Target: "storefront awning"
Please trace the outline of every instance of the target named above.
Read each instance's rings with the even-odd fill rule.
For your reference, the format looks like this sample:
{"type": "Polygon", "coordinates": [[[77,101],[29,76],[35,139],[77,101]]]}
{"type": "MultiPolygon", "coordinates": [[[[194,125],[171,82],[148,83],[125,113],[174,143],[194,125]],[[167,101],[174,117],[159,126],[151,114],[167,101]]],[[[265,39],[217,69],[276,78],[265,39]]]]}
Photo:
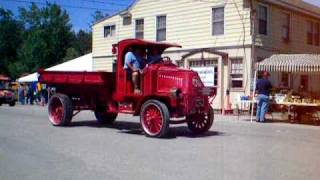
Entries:
{"type": "Polygon", "coordinates": [[[256,64],[256,69],[257,71],[282,72],[320,72],[320,53],[319,55],[311,54],[281,54],[279,55],[274,55],[269,58],[266,59],[261,62],[256,64]]]}

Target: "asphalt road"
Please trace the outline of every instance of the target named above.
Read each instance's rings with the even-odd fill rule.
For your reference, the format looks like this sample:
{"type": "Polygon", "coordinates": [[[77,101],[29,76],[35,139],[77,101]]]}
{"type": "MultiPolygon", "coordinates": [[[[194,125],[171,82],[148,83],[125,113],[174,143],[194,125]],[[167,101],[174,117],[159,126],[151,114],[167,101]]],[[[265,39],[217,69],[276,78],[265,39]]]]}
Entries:
{"type": "Polygon", "coordinates": [[[170,179],[175,180],[271,180],[318,180],[320,176],[320,127],[277,123],[260,124],[243,121],[237,121],[217,116],[213,129],[205,135],[200,137],[193,137],[184,124],[172,128],[170,138],[166,139],[157,139],[147,138],[142,134],[137,119],[130,116],[120,116],[114,126],[110,127],[99,126],[94,120],[92,113],[88,112],[81,112],[75,119],[71,127],[65,128],[57,128],[50,125],[46,113],[46,109],[42,107],[20,106],[14,107],[0,106],[0,180],[63,180],[82,179],[89,180],[101,179],[112,180],[122,179],[131,180],[166,180],[170,179]]]}

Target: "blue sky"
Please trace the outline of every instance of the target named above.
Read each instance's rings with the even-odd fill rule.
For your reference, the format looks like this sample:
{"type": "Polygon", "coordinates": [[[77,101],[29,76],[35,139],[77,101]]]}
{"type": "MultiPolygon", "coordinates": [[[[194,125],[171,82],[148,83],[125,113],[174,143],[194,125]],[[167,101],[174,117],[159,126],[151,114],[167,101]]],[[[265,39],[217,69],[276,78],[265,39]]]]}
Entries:
{"type": "Polygon", "coordinates": [[[124,9],[134,1],[132,0],[0,0],[0,7],[7,9],[11,9],[9,10],[13,11],[17,16],[19,7],[26,7],[30,6],[30,2],[40,2],[40,4],[36,4],[41,7],[43,3],[50,2],[55,2],[60,5],[65,9],[66,9],[70,16],[72,25],[74,30],[77,31],[81,29],[89,30],[90,28],[89,24],[92,22],[92,15],[96,10],[100,10],[104,13],[112,14],[116,12],[124,9]]]}
{"type": "MultiPolygon", "coordinates": [[[[67,10],[70,16],[74,31],[78,31],[80,29],[90,30],[90,26],[89,25],[92,20],[92,14],[96,11],[94,10],[99,10],[105,13],[112,14],[125,8],[135,0],[0,0],[0,7],[12,10],[17,16],[18,12],[18,7],[25,7],[30,6],[30,1],[44,3],[47,1],[50,2],[55,2],[60,5],[67,10]],[[92,9],[85,9],[90,8],[92,9]]],[[[304,0],[307,2],[320,6],[320,0],[304,0]]],[[[37,5],[41,6],[40,4],[37,5]]]]}

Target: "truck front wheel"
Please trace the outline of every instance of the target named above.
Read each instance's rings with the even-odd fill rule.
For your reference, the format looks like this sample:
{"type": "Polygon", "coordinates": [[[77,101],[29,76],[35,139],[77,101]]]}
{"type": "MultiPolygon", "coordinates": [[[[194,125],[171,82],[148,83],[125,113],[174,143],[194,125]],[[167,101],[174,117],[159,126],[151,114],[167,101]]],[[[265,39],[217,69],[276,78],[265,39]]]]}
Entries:
{"type": "Polygon", "coordinates": [[[118,114],[116,113],[109,113],[105,112],[95,111],[94,113],[98,123],[109,125],[111,125],[116,119],[118,114]]]}
{"type": "Polygon", "coordinates": [[[142,107],[140,117],[140,122],[143,130],[147,136],[151,137],[155,137],[159,138],[166,137],[169,131],[170,116],[169,111],[166,105],[163,103],[157,100],[150,100],[146,102],[145,102],[142,107]]]}
{"type": "Polygon", "coordinates": [[[193,133],[197,135],[207,132],[211,127],[213,123],[214,119],[214,113],[212,108],[210,106],[209,112],[201,114],[194,114],[187,117],[187,121],[188,127],[191,131],[193,133]]]}
{"type": "Polygon", "coordinates": [[[56,94],[51,97],[48,105],[48,109],[49,119],[51,123],[55,126],[66,126],[70,124],[73,116],[73,110],[72,103],[71,99],[67,96],[62,94],[56,94]]]}
{"type": "Polygon", "coordinates": [[[13,101],[9,103],[9,106],[13,107],[14,105],[15,107],[15,101],[13,101]]]}

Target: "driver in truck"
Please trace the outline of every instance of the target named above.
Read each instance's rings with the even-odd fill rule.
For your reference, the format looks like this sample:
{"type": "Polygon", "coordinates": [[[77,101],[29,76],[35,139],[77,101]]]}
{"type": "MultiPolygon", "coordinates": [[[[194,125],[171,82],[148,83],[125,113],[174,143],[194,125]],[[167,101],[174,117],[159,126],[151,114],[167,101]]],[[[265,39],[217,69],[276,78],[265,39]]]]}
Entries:
{"type": "Polygon", "coordinates": [[[143,73],[142,72],[143,66],[144,64],[142,56],[142,50],[138,48],[132,48],[126,53],[125,57],[125,61],[124,68],[127,72],[133,83],[134,89],[134,93],[137,94],[141,93],[141,91],[139,85],[139,74],[143,73]]]}
{"type": "Polygon", "coordinates": [[[162,58],[160,53],[158,49],[153,47],[154,48],[152,48],[148,50],[147,63],[150,64],[156,64],[160,62],[162,58]]]}

